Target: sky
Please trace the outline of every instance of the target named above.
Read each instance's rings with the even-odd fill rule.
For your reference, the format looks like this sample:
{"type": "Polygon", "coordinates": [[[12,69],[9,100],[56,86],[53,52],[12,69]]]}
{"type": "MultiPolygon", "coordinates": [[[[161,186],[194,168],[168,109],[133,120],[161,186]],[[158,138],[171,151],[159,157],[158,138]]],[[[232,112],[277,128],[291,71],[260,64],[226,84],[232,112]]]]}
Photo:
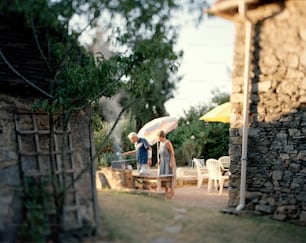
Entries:
{"type": "Polygon", "coordinates": [[[184,116],[184,111],[188,111],[191,106],[196,106],[210,103],[212,96],[212,91],[218,89],[222,92],[231,93],[231,72],[233,60],[234,36],[234,24],[227,20],[222,19],[218,17],[206,18],[202,21],[201,25],[197,27],[191,22],[185,22],[178,40],[178,47],[184,51],[184,56],[179,71],[179,75],[183,75],[183,79],[177,84],[177,89],[174,93],[174,98],[166,102],[165,106],[169,115],[178,118],[184,116]]]}
{"type": "MultiPolygon", "coordinates": [[[[199,26],[196,26],[192,18],[193,16],[187,11],[185,11],[173,20],[175,25],[180,24],[182,27],[178,40],[177,47],[178,50],[183,50],[184,54],[181,65],[179,69],[179,75],[184,78],[177,84],[177,88],[174,93],[174,98],[164,104],[169,115],[179,118],[184,116],[184,111],[188,111],[190,107],[206,104],[209,104],[213,96],[212,91],[218,89],[222,92],[231,93],[231,73],[233,59],[234,37],[234,23],[218,17],[204,18],[199,26]]],[[[92,30],[84,33],[81,37],[81,42],[86,43],[91,40],[95,32],[92,30]]],[[[77,17],[73,22],[72,26],[79,25],[85,25],[85,19],[77,17]]],[[[214,1],[208,0],[209,3],[214,1]]]]}

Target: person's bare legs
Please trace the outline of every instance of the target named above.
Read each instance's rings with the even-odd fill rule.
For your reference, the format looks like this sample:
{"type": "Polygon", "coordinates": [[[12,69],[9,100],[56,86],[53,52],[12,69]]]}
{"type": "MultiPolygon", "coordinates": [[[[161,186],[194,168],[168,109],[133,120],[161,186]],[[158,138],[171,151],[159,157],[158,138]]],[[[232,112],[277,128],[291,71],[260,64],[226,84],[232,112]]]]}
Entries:
{"type": "Polygon", "coordinates": [[[169,199],[173,199],[174,197],[175,192],[174,191],[173,183],[171,182],[169,183],[167,183],[166,192],[166,197],[169,199]]]}
{"type": "Polygon", "coordinates": [[[172,178],[170,184],[170,190],[168,198],[171,199],[173,199],[175,195],[175,178],[172,178]]]}
{"type": "Polygon", "coordinates": [[[165,195],[168,199],[169,190],[169,187],[167,182],[162,182],[162,187],[166,188],[165,189],[165,195]]]}

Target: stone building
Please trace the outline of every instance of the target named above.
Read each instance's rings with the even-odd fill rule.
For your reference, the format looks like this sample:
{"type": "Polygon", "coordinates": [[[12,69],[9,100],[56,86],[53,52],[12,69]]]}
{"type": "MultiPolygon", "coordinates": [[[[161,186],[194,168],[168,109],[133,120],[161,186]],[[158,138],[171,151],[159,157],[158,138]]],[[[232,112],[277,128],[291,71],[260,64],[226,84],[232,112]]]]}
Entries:
{"type": "Polygon", "coordinates": [[[211,13],[234,22],[236,31],[235,38],[234,60],[232,78],[232,92],[231,96],[232,110],[229,151],[231,158],[231,170],[229,207],[238,207],[242,202],[242,208],[261,214],[271,215],[274,219],[295,221],[302,224],[306,224],[306,72],[306,1],[285,0],[281,1],[265,0],[251,0],[241,1],[219,0],[209,9],[211,13]],[[246,140],[246,157],[243,156],[243,144],[246,140]],[[247,115],[243,117],[244,110],[247,115]],[[244,165],[246,165],[244,178],[244,165]]]}
{"type": "MultiPolygon", "coordinates": [[[[36,89],[48,92],[51,76],[47,65],[40,52],[46,50],[46,44],[39,51],[32,29],[23,26],[23,21],[16,16],[10,19],[0,16],[0,150],[0,242],[16,242],[23,230],[29,230],[26,224],[30,225],[30,220],[33,220],[34,227],[45,230],[46,235],[51,234],[53,225],[57,222],[55,205],[59,200],[64,187],[66,187],[61,231],[66,232],[76,232],[80,234],[90,234],[96,229],[97,223],[95,187],[95,165],[91,163],[93,151],[91,120],[90,113],[84,111],[72,117],[68,124],[68,128],[64,129],[59,116],[51,118],[46,114],[38,111],[33,111],[33,106],[43,94],[36,89]],[[51,136],[54,142],[53,150],[49,145],[51,136]],[[47,222],[40,220],[40,216],[47,218],[47,222]],[[38,87],[34,89],[28,81],[38,87]],[[53,127],[50,123],[54,123],[53,127]]],[[[63,238],[69,235],[64,233],[63,238]]]]}

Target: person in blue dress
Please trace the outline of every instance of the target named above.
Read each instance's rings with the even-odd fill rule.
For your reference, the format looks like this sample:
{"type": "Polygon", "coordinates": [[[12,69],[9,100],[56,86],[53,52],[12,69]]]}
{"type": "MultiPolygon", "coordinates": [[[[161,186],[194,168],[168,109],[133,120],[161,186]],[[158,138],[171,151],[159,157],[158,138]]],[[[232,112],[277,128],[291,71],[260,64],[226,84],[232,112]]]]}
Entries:
{"type": "Polygon", "coordinates": [[[157,136],[160,142],[159,155],[159,159],[157,163],[157,166],[159,166],[159,174],[162,175],[171,174],[173,175],[172,179],[170,183],[165,183],[165,190],[167,198],[173,198],[175,193],[174,188],[175,188],[176,178],[176,164],[174,150],[172,144],[170,140],[166,139],[166,135],[164,131],[159,131],[157,136]]]}
{"type": "Polygon", "coordinates": [[[136,155],[137,169],[140,173],[147,173],[148,170],[151,165],[152,161],[152,150],[150,145],[148,141],[144,138],[138,136],[136,132],[131,132],[128,136],[129,140],[135,145],[135,150],[125,152],[122,154],[123,156],[132,155],[136,155]]]}

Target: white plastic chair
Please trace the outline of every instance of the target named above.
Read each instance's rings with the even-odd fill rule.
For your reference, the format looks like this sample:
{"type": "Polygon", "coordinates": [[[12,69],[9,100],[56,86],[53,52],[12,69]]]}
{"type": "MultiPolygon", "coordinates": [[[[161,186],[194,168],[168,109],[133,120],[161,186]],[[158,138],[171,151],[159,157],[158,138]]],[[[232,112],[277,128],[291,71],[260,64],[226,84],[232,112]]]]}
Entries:
{"type": "Polygon", "coordinates": [[[176,182],[178,186],[183,186],[184,184],[184,180],[185,174],[182,168],[180,167],[179,166],[176,170],[176,182]]]}
{"type": "MultiPolygon", "coordinates": [[[[198,159],[198,161],[199,161],[202,168],[206,167],[205,166],[205,159],[198,159]]],[[[192,159],[192,163],[191,167],[194,168],[195,166],[194,159],[192,159]]]]}
{"type": "Polygon", "coordinates": [[[208,172],[208,192],[210,192],[212,187],[212,183],[214,182],[215,189],[218,190],[218,184],[219,186],[219,194],[222,194],[223,189],[224,185],[224,181],[229,179],[229,176],[227,175],[222,175],[222,168],[221,162],[215,159],[209,159],[206,161],[206,165],[208,172]]]}
{"type": "Polygon", "coordinates": [[[202,186],[203,180],[208,178],[208,174],[206,173],[204,173],[202,164],[201,165],[200,159],[195,158],[194,157],[193,162],[195,165],[197,172],[197,188],[200,188],[202,186]]]}
{"type": "Polygon", "coordinates": [[[221,162],[222,168],[223,171],[227,171],[229,169],[230,163],[230,156],[222,156],[217,160],[221,162]]]}

